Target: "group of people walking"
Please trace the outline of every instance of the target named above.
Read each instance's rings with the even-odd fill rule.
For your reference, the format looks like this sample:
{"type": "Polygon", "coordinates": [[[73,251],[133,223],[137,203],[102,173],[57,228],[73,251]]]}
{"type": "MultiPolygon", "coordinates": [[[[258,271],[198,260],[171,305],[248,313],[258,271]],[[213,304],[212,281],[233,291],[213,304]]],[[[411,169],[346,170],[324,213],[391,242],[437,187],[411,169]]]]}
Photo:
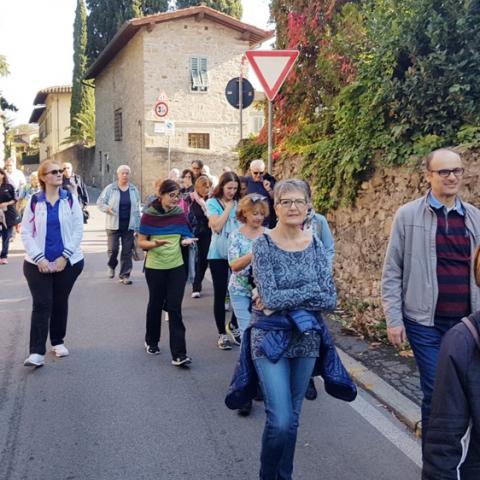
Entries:
{"type": "MultiPolygon", "coordinates": [[[[157,183],[157,191],[143,210],[139,191],[130,181],[130,168],[124,164],[117,169],[117,180],[103,190],[96,205],[105,213],[108,244],[108,276],[113,279],[120,264],[118,278],[123,285],[131,285],[132,253],[137,247],[145,252],[144,271],[149,294],[146,316],[145,349],[148,354],[158,355],[162,312],[167,312],[172,366],[184,368],[193,362],[187,351],[182,305],[187,278],[192,278],[192,298],[200,298],[206,269],[210,267],[214,293],[213,311],[220,350],[232,350],[232,344],[241,345],[239,360],[226,399],[226,405],[248,415],[254,397],[263,397],[267,417],[263,435],[259,478],[266,480],[292,480],[294,452],[302,402],[309,393],[313,375],[322,374],[326,391],[337,398],[352,402],[357,390],[338,357],[321,315],[335,308],[336,296],[332,270],[334,250],[333,238],[325,218],[313,211],[309,184],[301,180],[276,181],[265,173],[265,164],[258,159],[250,164],[251,176],[241,178],[231,171],[224,172],[213,189],[210,177],[201,174],[196,164],[182,173],[183,185],[169,178],[157,183]],[[227,293],[233,308],[232,319],[226,320],[225,301],[227,293]]],[[[424,480],[480,478],[480,392],[479,388],[480,344],[478,337],[480,322],[480,211],[457,197],[464,171],[459,155],[442,148],[426,158],[426,177],[431,187],[426,196],[400,208],[395,217],[383,271],[382,292],[390,342],[400,346],[408,337],[419,367],[424,400],[422,406],[424,480]]],[[[40,191],[30,196],[24,211],[21,232],[26,252],[24,271],[33,299],[29,356],[24,365],[43,366],[48,334],[56,357],[69,355],[65,342],[69,294],[84,265],[80,246],[85,218],[79,196],[62,187],[64,168],[47,160],[38,169],[40,191]]]]}

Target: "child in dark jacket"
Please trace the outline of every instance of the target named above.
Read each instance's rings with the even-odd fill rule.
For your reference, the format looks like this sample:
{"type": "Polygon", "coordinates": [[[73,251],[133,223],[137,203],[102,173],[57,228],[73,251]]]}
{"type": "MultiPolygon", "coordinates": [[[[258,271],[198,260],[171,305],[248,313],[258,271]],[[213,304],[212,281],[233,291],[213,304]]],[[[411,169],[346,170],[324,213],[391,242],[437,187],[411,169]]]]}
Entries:
{"type": "MultiPolygon", "coordinates": [[[[480,480],[480,311],[477,311],[448,331],[443,339],[440,351],[428,431],[425,443],[422,480],[480,480]]],[[[476,283],[480,286],[480,247],[475,253],[474,264],[476,283]]]]}

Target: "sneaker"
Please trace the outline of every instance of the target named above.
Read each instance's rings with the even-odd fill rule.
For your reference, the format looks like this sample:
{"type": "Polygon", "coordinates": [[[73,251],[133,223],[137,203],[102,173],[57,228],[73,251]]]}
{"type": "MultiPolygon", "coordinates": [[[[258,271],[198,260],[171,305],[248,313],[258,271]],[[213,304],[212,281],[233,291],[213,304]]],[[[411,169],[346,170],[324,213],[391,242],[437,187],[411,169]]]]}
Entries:
{"type": "Polygon", "coordinates": [[[184,367],[185,367],[193,362],[192,361],[190,357],[186,356],[183,356],[179,357],[175,358],[177,359],[172,359],[171,364],[175,366],[184,367]]]}
{"type": "Polygon", "coordinates": [[[28,358],[24,361],[24,366],[27,366],[40,367],[44,365],[44,355],[36,354],[30,354],[28,358]]]}
{"type": "Polygon", "coordinates": [[[124,277],[119,280],[119,283],[122,283],[124,285],[131,285],[132,283],[132,279],[131,281],[128,277],[124,277]]]}
{"type": "Polygon", "coordinates": [[[317,391],[313,378],[310,378],[306,393],[305,394],[305,398],[308,400],[314,400],[316,399],[318,394],[317,391]]]}
{"type": "Polygon", "coordinates": [[[231,338],[234,344],[238,346],[241,344],[241,336],[240,331],[237,326],[236,328],[231,322],[227,322],[226,327],[226,331],[228,335],[230,335],[231,338]]]}
{"type": "Polygon", "coordinates": [[[4,265],[8,264],[8,262],[7,258],[1,258],[0,260],[0,264],[4,264],[4,265]]]}
{"type": "Polygon", "coordinates": [[[199,298],[201,297],[201,293],[199,292],[193,292],[191,296],[191,298],[199,298]]]}
{"type": "Polygon", "coordinates": [[[112,279],[115,277],[115,269],[110,267],[108,269],[108,277],[112,279]]]}
{"type": "Polygon", "coordinates": [[[160,350],[158,346],[158,345],[153,346],[149,346],[149,345],[145,343],[146,354],[147,353],[151,355],[158,355],[160,354],[160,350]]]}
{"type": "Polygon", "coordinates": [[[222,350],[231,350],[232,348],[231,341],[230,343],[229,336],[226,334],[220,334],[217,342],[218,348],[222,350]]]}
{"type": "Polygon", "coordinates": [[[52,346],[52,351],[55,355],[55,356],[59,358],[68,356],[69,355],[69,351],[68,350],[63,343],[58,345],[52,346]]]}

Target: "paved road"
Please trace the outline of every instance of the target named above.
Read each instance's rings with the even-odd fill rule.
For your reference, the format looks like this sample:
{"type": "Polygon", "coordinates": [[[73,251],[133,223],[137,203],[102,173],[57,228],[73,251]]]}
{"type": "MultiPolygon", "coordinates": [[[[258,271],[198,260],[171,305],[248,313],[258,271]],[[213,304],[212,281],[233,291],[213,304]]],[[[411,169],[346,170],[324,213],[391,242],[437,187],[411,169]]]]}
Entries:
{"type": "MultiPolygon", "coordinates": [[[[137,263],[132,286],[124,286],[106,278],[104,245],[105,241],[101,216],[92,209],[92,220],[85,235],[86,267],[75,287],[71,299],[67,344],[71,351],[70,357],[59,360],[48,354],[45,367],[35,370],[21,366],[28,349],[30,298],[21,272],[22,258],[21,244],[15,240],[9,265],[0,267],[0,480],[84,480],[151,479],[168,480],[255,479],[264,417],[262,405],[257,403],[251,416],[245,419],[226,409],[223,400],[238,351],[223,352],[217,349],[214,323],[211,312],[212,293],[209,282],[204,297],[198,300],[185,299],[184,310],[189,350],[194,362],[189,371],[171,367],[166,335],[161,339],[161,356],[147,356],[143,349],[144,321],[147,295],[145,283],[137,263]]],[[[340,479],[345,480],[413,480],[419,478],[419,443],[380,406],[362,391],[353,405],[335,401],[323,393],[317,402],[305,402],[297,446],[295,479],[300,480],[340,479]]]]}

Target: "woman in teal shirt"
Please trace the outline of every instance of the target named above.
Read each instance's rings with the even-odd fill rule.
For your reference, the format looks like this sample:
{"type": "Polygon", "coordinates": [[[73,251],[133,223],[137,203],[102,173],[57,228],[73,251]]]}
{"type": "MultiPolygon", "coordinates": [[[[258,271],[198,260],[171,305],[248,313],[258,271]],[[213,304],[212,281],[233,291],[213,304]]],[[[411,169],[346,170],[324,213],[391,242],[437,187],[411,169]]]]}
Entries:
{"type": "MultiPolygon", "coordinates": [[[[207,202],[207,216],[209,220],[209,225],[212,230],[212,237],[207,258],[209,262],[214,290],[214,315],[219,336],[217,344],[221,350],[230,350],[232,346],[226,331],[225,306],[224,302],[227,291],[229,274],[228,253],[228,236],[234,231],[239,228],[240,224],[236,217],[237,202],[239,198],[239,188],[240,184],[238,176],[232,172],[225,172],[220,178],[218,183],[213,192],[212,197],[207,202]]],[[[229,329],[234,342],[240,345],[240,334],[237,327],[230,324],[229,329]]]]}
{"type": "Polygon", "coordinates": [[[166,311],[169,315],[170,347],[172,358],[172,365],[185,367],[192,362],[186,351],[185,330],[181,310],[186,280],[186,274],[180,246],[188,246],[194,241],[183,210],[178,204],[180,197],[180,187],[177,182],[167,179],[160,186],[158,199],[153,202],[142,215],[139,232],[139,247],[147,251],[145,266],[145,275],[149,291],[149,300],[147,309],[145,345],[147,353],[154,355],[159,354],[158,343],[160,339],[162,310],[166,311]]]}

